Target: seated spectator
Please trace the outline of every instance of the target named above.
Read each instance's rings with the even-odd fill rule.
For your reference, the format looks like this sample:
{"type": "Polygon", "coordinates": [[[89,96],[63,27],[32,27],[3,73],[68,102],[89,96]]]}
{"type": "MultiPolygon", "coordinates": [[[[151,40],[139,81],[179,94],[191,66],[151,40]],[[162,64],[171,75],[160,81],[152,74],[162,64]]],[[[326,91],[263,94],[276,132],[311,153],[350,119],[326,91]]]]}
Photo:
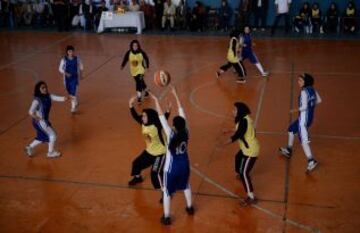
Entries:
{"type": "Polygon", "coordinates": [[[310,19],[311,24],[310,29],[310,34],[312,33],[314,29],[317,30],[322,34],[324,33],[323,28],[321,15],[321,11],[320,11],[318,3],[314,3],[311,10],[310,19]]]}
{"type": "Polygon", "coordinates": [[[138,11],[140,10],[140,6],[137,1],[138,0],[131,0],[131,2],[128,7],[129,11],[138,11]]]}
{"type": "Polygon", "coordinates": [[[355,33],[357,28],[356,15],[356,9],[354,3],[351,1],[349,1],[348,5],[345,11],[344,18],[344,31],[346,32],[355,33]]]}
{"type": "Polygon", "coordinates": [[[171,31],[172,30],[174,30],[174,23],[175,19],[176,9],[175,5],[170,1],[172,0],[167,0],[164,4],[164,9],[162,17],[162,30],[166,29],[165,28],[166,21],[169,20],[170,22],[171,31]]]}
{"type": "Polygon", "coordinates": [[[333,33],[337,31],[338,24],[338,20],[339,16],[337,6],[334,2],[332,2],[327,12],[326,19],[326,30],[327,32],[331,32],[333,33]]]}
{"type": "Polygon", "coordinates": [[[1,13],[0,24],[3,24],[0,26],[6,26],[11,29],[13,29],[15,25],[14,24],[14,16],[13,18],[14,12],[14,4],[11,3],[10,0],[2,0],[1,3],[1,13]]]}
{"type": "Polygon", "coordinates": [[[29,0],[25,2],[24,1],[23,8],[23,17],[25,25],[27,25],[27,26],[32,24],[33,14],[34,14],[32,5],[29,0]]]}
{"type": "Polygon", "coordinates": [[[179,4],[176,8],[176,20],[177,24],[180,29],[186,29],[187,27],[188,12],[188,8],[184,0],[180,0],[179,4]]]}
{"type": "Polygon", "coordinates": [[[294,24],[295,28],[294,26],[296,32],[301,32],[299,31],[305,30],[306,33],[309,33],[309,28],[310,24],[309,17],[310,19],[311,10],[309,6],[309,3],[305,2],[300,10],[298,15],[295,17],[294,24]]]}
{"type": "Polygon", "coordinates": [[[232,10],[230,6],[228,4],[227,0],[221,0],[221,6],[219,10],[219,15],[220,29],[223,31],[228,31],[228,30],[230,26],[230,20],[232,16],[232,10]]]}
{"type": "Polygon", "coordinates": [[[148,29],[151,29],[155,27],[154,23],[156,20],[155,10],[154,6],[151,5],[146,2],[144,1],[146,0],[141,0],[140,3],[140,11],[144,12],[144,16],[147,30],[148,29]]]}
{"type": "Polygon", "coordinates": [[[192,11],[190,19],[190,30],[193,31],[203,31],[204,29],[203,27],[205,23],[206,11],[205,7],[204,6],[200,1],[196,1],[195,5],[192,11]]]}

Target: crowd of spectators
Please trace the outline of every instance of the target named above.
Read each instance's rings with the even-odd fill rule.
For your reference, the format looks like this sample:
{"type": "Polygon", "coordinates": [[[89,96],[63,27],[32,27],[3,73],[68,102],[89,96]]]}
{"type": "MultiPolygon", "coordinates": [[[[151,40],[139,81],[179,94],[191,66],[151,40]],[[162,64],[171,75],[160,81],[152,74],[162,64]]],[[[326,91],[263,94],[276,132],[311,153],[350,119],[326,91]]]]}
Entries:
{"type": "Polygon", "coordinates": [[[200,31],[209,30],[228,31],[234,28],[241,28],[248,24],[255,30],[265,31],[267,27],[271,28],[270,33],[274,34],[281,20],[284,19],[285,32],[292,30],[298,33],[302,32],[307,34],[341,32],[354,33],[358,32],[358,20],[356,7],[353,1],[348,2],[346,9],[339,9],[335,3],[331,3],[326,12],[322,12],[318,2],[304,2],[296,15],[290,15],[291,0],[238,0],[238,8],[233,9],[227,0],[220,0],[217,7],[209,7],[200,1],[196,1],[192,9],[184,0],[63,0],[0,0],[0,27],[11,29],[25,27],[44,28],[57,27],[58,31],[66,31],[76,28],[80,28],[90,31],[95,31],[99,23],[103,11],[113,10],[120,6],[130,11],[144,11],[146,30],[181,30],[200,31]],[[269,10],[269,1],[275,1],[276,16],[273,22],[267,22],[269,10]]]}

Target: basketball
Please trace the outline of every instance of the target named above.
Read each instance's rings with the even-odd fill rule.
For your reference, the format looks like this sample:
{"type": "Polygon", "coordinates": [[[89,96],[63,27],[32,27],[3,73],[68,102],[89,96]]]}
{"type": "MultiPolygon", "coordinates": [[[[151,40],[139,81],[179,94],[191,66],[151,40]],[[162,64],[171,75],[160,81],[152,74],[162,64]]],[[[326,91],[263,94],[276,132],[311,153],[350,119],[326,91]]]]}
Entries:
{"type": "Polygon", "coordinates": [[[154,75],[154,81],[157,86],[163,87],[167,86],[170,82],[171,78],[169,73],[168,72],[163,70],[158,70],[160,71],[156,71],[154,75]]]}

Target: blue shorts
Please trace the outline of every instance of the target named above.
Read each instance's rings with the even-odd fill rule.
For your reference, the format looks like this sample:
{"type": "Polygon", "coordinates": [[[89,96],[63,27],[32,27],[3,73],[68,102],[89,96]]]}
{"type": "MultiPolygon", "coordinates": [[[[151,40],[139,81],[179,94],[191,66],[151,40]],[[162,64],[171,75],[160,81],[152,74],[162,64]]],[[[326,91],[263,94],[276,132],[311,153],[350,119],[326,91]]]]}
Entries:
{"type": "MultiPolygon", "coordinates": [[[[32,122],[33,126],[35,129],[37,133],[37,135],[35,139],[42,142],[49,142],[49,137],[45,130],[42,128],[38,121],[34,120],[32,122]]],[[[47,123],[51,126],[50,122],[47,123]]]]}
{"type": "Polygon", "coordinates": [[[259,63],[257,58],[255,54],[251,51],[242,50],[241,56],[242,60],[249,59],[252,64],[256,64],[259,63]]]}
{"type": "Polygon", "coordinates": [[[65,78],[65,86],[67,91],[69,95],[73,96],[77,96],[76,95],[77,90],[78,82],[77,78],[73,78],[71,77],[69,78],[65,78]]]}
{"type": "Polygon", "coordinates": [[[290,124],[289,129],[288,127],[288,132],[292,132],[294,134],[298,134],[299,139],[301,143],[304,141],[308,141],[308,128],[310,127],[311,123],[305,126],[301,127],[300,123],[299,125],[299,121],[297,118],[297,120],[290,124]]]}
{"type": "Polygon", "coordinates": [[[169,196],[176,192],[178,190],[184,190],[188,188],[189,186],[189,181],[190,171],[189,162],[187,161],[182,161],[177,163],[177,161],[173,161],[172,163],[171,170],[168,171],[164,173],[164,183],[165,189],[167,193],[169,196]]]}

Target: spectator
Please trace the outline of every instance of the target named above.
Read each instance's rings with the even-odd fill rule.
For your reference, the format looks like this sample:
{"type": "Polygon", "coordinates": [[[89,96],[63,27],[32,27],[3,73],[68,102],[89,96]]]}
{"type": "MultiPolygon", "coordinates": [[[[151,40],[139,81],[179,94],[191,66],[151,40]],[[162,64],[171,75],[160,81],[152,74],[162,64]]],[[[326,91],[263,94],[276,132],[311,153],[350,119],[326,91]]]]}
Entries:
{"type": "Polygon", "coordinates": [[[108,11],[108,7],[107,9],[105,1],[101,1],[100,5],[96,10],[96,12],[94,16],[95,24],[96,28],[98,28],[100,22],[101,16],[103,11],[108,11]]]}
{"type": "Polygon", "coordinates": [[[333,33],[337,31],[338,23],[338,19],[339,17],[337,5],[333,2],[332,2],[327,12],[326,25],[326,30],[327,32],[331,32],[333,33]]]}
{"type": "Polygon", "coordinates": [[[240,0],[238,12],[238,17],[239,17],[238,21],[239,25],[237,26],[240,26],[241,30],[246,26],[244,25],[249,25],[249,19],[251,12],[252,8],[251,10],[252,5],[251,1],[257,1],[255,0],[240,0]]]}
{"type": "Polygon", "coordinates": [[[54,13],[55,21],[57,25],[58,31],[60,31],[60,32],[64,30],[67,31],[68,29],[67,19],[68,17],[67,10],[67,6],[65,2],[65,0],[54,0],[54,9],[53,7],[54,13]]]}
{"type": "Polygon", "coordinates": [[[230,25],[230,20],[232,16],[232,10],[230,6],[228,4],[227,0],[221,0],[221,6],[219,10],[219,15],[220,29],[224,31],[226,31],[229,29],[230,25]]]}
{"type": "Polygon", "coordinates": [[[128,8],[130,12],[131,11],[138,11],[140,10],[140,6],[137,1],[138,0],[131,0],[131,3],[130,3],[128,8]]]}
{"type": "Polygon", "coordinates": [[[140,11],[144,12],[144,14],[146,26],[147,29],[151,29],[154,28],[154,23],[156,20],[156,18],[154,6],[153,6],[148,3],[144,1],[146,0],[141,0],[140,3],[140,11]]]}
{"type": "Polygon", "coordinates": [[[174,29],[174,23],[175,19],[176,9],[175,5],[170,1],[172,0],[166,0],[166,2],[164,4],[164,9],[162,17],[162,30],[166,29],[165,28],[166,21],[168,20],[170,21],[170,25],[172,32],[174,29]]]}
{"type": "Polygon", "coordinates": [[[285,24],[285,33],[288,33],[289,29],[289,12],[291,1],[292,0],[275,0],[276,14],[277,14],[273,25],[271,31],[271,36],[274,34],[277,27],[280,19],[283,18],[284,18],[285,24]]]}
{"type": "Polygon", "coordinates": [[[324,33],[323,28],[321,14],[321,9],[320,11],[318,3],[314,3],[311,10],[310,20],[311,24],[310,29],[310,34],[312,33],[314,28],[317,30],[322,34],[324,33]]]}
{"type": "Polygon", "coordinates": [[[29,26],[30,25],[32,24],[33,14],[34,14],[32,5],[29,0],[27,1],[23,4],[23,17],[25,25],[29,26]]]}
{"type": "Polygon", "coordinates": [[[196,1],[194,8],[193,7],[190,19],[190,30],[193,31],[203,31],[204,29],[203,25],[204,27],[205,20],[206,10],[204,6],[200,1],[196,1]]]}
{"type": "Polygon", "coordinates": [[[180,29],[186,29],[187,27],[188,12],[188,8],[184,0],[180,0],[179,4],[176,8],[176,20],[177,24],[180,29]]]}
{"type": "Polygon", "coordinates": [[[311,10],[308,2],[305,2],[300,10],[298,15],[295,17],[294,22],[294,28],[296,32],[299,32],[303,30],[308,34],[309,32],[310,20],[309,22],[311,11],[311,10]]]}
{"type": "Polygon", "coordinates": [[[81,25],[85,30],[89,30],[91,27],[93,20],[92,15],[93,17],[93,9],[91,0],[82,0],[82,2],[79,8],[79,13],[80,17],[81,25]]]}
{"type": "Polygon", "coordinates": [[[161,28],[162,24],[162,19],[164,8],[164,0],[154,0],[155,6],[156,22],[157,27],[160,28],[161,28]]]}
{"type": "Polygon", "coordinates": [[[346,32],[355,33],[357,28],[356,15],[356,9],[354,3],[351,1],[349,1],[348,5],[345,11],[344,18],[344,31],[346,32]]]}
{"type": "Polygon", "coordinates": [[[255,18],[253,31],[256,31],[257,27],[259,27],[259,21],[261,21],[261,30],[264,31],[267,25],[267,21],[268,3],[269,3],[268,0],[253,0],[252,3],[253,4],[252,7],[254,14],[254,16],[255,18]]]}

